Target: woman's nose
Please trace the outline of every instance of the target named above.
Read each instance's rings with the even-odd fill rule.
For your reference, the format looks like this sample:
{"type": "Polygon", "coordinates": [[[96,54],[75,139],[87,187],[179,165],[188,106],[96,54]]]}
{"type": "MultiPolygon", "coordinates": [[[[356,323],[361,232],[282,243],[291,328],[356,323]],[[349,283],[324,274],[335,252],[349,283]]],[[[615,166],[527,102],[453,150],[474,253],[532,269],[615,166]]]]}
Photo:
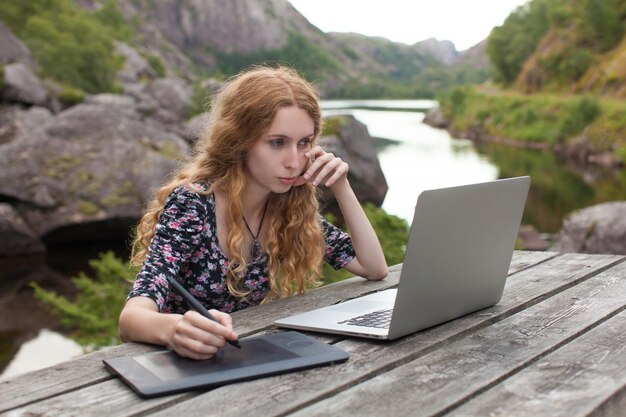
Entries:
{"type": "Polygon", "coordinates": [[[286,150],[285,161],[285,166],[289,168],[294,168],[299,166],[300,160],[302,156],[300,154],[296,146],[292,147],[290,147],[286,150]]]}

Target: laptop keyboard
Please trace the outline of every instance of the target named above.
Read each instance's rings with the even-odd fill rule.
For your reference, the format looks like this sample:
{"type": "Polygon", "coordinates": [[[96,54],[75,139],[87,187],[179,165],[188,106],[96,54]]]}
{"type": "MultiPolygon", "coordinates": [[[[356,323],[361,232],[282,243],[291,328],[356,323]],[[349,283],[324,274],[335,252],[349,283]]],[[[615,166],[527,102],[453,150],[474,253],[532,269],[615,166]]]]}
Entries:
{"type": "Polygon", "coordinates": [[[345,324],[359,326],[380,328],[385,329],[389,328],[391,320],[393,309],[385,309],[376,311],[362,315],[346,320],[337,323],[340,324],[345,324]]]}

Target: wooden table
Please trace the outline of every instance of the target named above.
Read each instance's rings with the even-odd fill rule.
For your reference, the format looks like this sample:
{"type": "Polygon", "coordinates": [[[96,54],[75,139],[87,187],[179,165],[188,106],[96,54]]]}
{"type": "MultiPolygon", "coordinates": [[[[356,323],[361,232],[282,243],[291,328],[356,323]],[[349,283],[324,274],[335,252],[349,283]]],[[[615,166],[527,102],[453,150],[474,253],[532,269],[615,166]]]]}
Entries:
{"type": "MultiPolygon", "coordinates": [[[[152,346],[129,344],[110,348],[0,383],[0,414],[12,416],[122,416],[139,415],[162,416],[272,416],[283,415],[418,416],[444,415],[467,416],[626,416],[626,257],[611,255],[562,254],[545,252],[515,252],[503,298],[496,306],[392,342],[382,342],[317,334],[313,336],[347,350],[352,355],[346,363],[226,386],[208,391],[192,392],[143,400],[105,370],[101,362],[103,358],[137,354],[154,350],[152,346]]],[[[277,318],[397,284],[400,269],[399,265],[391,267],[390,276],[382,282],[369,282],[354,278],[297,296],[233,314],[236,328],[242,337],[277,331],[271,323],[277,318]]]]}

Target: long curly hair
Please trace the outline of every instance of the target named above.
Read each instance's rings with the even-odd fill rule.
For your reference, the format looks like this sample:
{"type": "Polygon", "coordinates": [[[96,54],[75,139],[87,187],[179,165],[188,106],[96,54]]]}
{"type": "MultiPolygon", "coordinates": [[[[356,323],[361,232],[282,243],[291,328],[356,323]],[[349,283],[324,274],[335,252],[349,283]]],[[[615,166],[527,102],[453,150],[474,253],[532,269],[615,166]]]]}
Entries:
{"type": "MultiPolygon", "coordinates": [[[[208,190],[200,193],[207,195],[217,190],[227,196],[229,204],[225,220],[228,236],[224,244],[231,257],[226,281],[229,291],[237,297],[244,297],[249,293],[243,283],[247,263],[243,217],[242,195],[248,180],[246,165],[247,153],[261,136],[269,129],[278,110],[283,107],[296,106],[306,111],[314,123],[314,143],[319,138],[322,122],[319,98],[313,86],[292,69],[285,67],[272,68],[256,66],[244,71],[228,80],[213,100],[208,124],[196,144],[193,158],[174,173],[170,181],[159,189],[136,228],[131,260],[134,265],[140,265],[144,262],[167,196],[178,186],[199,183],[209,184],[208,190]]],[[[302,293],[305,289],[318,285],[325,248],[319,217],[319,207],[315,187],[308,183],[291,189],[283,194],[271,194],[268,202],[270,230],[267,245],[270,292],[266,298],[278,298],[297,293],[302,293]]]]}

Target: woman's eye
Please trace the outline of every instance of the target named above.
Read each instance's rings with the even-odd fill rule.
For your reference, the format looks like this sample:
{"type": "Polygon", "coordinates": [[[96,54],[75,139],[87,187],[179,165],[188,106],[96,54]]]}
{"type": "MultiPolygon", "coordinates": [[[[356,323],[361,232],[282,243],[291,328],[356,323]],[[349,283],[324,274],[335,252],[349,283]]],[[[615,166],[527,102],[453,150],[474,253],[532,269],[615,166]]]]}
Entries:
{"type": "Polygon", "coordinates": [[[273,147],[279,147],[283,144],[283,140],[281,139],[273,139],[270,141],[270,145],[273,147]]]}
{"type": "Polygon", "coordinates": [[[303,139],[298,142],[298,145],[302,147],[306,147],[310,145],[311,144],[311,140],[309,139],[303,139]]]}

